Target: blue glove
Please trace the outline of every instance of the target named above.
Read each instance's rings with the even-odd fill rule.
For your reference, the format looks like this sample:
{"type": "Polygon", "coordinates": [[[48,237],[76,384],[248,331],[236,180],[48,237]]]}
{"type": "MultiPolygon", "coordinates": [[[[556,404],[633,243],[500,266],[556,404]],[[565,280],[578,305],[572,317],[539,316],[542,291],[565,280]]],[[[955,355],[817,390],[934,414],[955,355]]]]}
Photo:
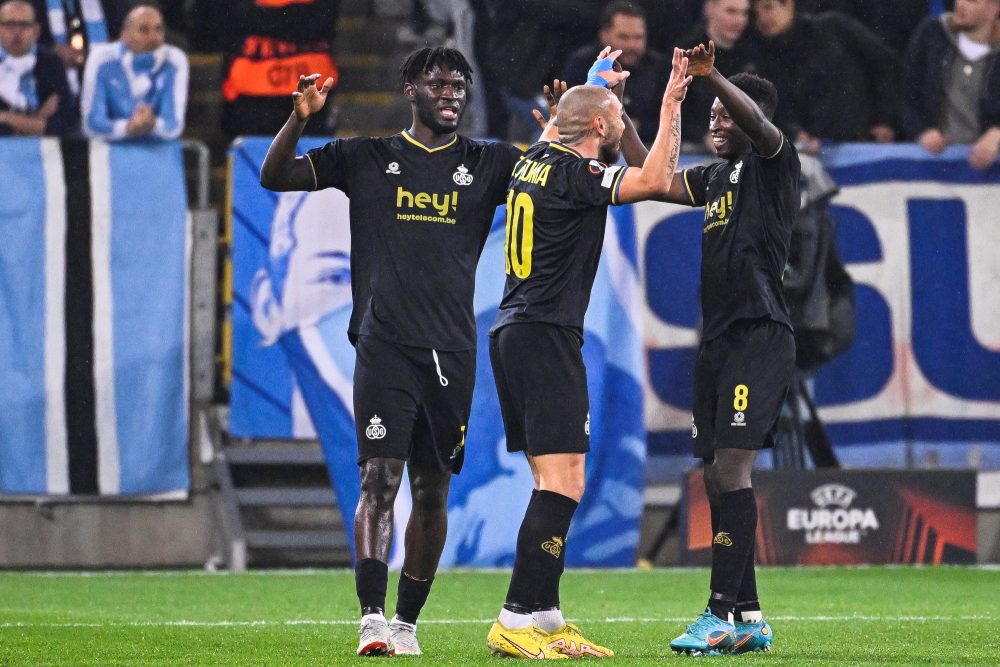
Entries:
{"type": "Polygon", "coordinates": [[[609,82],[598,74],[601,72],[613,71],[613,62],[611,58],[606,57],[598,60],[593,64],[588,72],[587,85],[598,85],[606,88],[610,88],[609,82]]]}

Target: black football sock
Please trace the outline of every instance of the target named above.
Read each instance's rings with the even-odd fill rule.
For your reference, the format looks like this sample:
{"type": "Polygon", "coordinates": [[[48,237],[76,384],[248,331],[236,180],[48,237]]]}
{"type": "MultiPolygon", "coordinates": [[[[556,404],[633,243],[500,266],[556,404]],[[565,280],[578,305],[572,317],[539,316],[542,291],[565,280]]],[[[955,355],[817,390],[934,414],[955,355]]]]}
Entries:
{"type": "Polygon", "coordinates": [[[711,529],[713,538],[719,529],[719,525],[720,505],[710,505],[711,529]]]}
{"type": "Polygon", "coordinates": [[[388,578],[387,569],[387,564],[376,559],[369,558],[359,561],[355,566],[356,586],[357,593],[361,607],[362,616],[375,613],[384,614],[388,578]]]}
{"type": "Polygon", "coordinates": [[[744,622],[758,622],[762,619],[756,584],[755,567],[755,545],[752,545],[748,555],[740,588],[735,607],[735,614],[736,620],[744,622]]]}
{"type": "Polygon", "coordinates": [[[419,614],[426,601],[430,591],[433,579],[418,579],[410,576],[405,571],[400,574],[398,588],[396,610],[396,616],[405,623],[416,624],[419,614]]]}
{"type": "Polygon", "coordinates": [[[722,494],[719,517],[719,528],[713,537],[712,550],[711,597],[709,601],[709,608],[713,614],[720,618],[731,622],[742,581],[748,556],[752,548],[756,530],[757,512],[752,487],[722,494]]]}
{"type": "Polygon", "coordinates": [[[566,535],[578,503],[570,498],[553,492],[543,490],[538,492],[529,505],[519,530],[514,567],[504,607],[511,612],[521,614],[531,614],[535,609],[541,593],[558,605],[559,578],[564,567],[566,535]]]}

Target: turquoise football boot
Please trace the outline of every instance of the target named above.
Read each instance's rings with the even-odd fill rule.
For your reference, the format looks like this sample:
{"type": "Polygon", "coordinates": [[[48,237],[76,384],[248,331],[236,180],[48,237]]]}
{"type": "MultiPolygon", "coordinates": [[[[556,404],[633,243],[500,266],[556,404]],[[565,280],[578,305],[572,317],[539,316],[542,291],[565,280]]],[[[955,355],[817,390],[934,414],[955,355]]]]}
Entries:
{"type": "Polygon", "coordinates": [[[754,623],[746,623],[738,621],[735,624],[735,642],[728,651],[733,654],[767,651],[771,650],[773,639],[773,631],[770,625],[765,621],[754,623]]]}
{"type": "Polygon", "coordinates": [[[706,656],[719,655],[728,650],[735,644],[735,626],[716,617],[711,612],[706,610],[679,636],[670,642],[670,647],[675,653],[693,656],[706,656]]]}

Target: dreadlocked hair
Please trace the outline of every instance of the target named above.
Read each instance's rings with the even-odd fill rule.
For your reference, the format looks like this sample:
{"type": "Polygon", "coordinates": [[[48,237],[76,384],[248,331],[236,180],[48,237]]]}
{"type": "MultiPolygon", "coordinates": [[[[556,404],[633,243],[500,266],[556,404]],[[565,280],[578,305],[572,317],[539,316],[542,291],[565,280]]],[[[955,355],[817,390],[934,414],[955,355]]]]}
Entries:
{"type": "Polygon", "coordinates": [[[750,97],[758,106],[767,119],[772,119],[778,104],[778,95],[777,90],[773,83],[763,77],[750,73],[742,72],[729,77],[730,82],[750,97]]]}
{"type": "Polygon", "coordinates": [[[407,57],[400,68],[400,84],[401,88],[412,82],[422,73],[428,73],[436,66],[449,69],[462,75],[471,86],[473,71],[466,57],[458,50],[453,48],[439,46],[437,47],[424,47],[413,52],[407,57]]]}

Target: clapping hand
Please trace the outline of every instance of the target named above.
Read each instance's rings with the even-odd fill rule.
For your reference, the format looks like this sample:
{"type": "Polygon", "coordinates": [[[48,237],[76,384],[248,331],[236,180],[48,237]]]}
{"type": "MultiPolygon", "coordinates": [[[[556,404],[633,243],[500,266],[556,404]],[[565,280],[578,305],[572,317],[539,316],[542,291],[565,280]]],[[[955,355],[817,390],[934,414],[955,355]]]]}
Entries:
{"type": "Polygon", "coordinates": [[[623,90],[625,80],[629,77],[630,73],[623,70],[617,59],[621,54],[623,50],[616,50],[612,51],[610,46],[605,46],[598,55],[595,62],[607,58],[612,61],[612,69],[598,72],[595,74],[606,81],[606,86],[618,95],[619,91],[623,90]]]}
{"type": "Polygon", "coordinates": [[[683,102],[689,85],[690,85],[694,78],[690,75],[690,62],[683,49],[675,48],[673,53],[672,64],[672,69],[665,93],[665,96],[670,98],[677,102],[683,102]]]}
{"type": "Polygon", "coordinates": [[[702,77],[710,75],[714,68],[715,54],[715,42],[710,40],[707,47],[701,44],[685,52],[689,62],[687,72],[690,76],[702,77]]]}

